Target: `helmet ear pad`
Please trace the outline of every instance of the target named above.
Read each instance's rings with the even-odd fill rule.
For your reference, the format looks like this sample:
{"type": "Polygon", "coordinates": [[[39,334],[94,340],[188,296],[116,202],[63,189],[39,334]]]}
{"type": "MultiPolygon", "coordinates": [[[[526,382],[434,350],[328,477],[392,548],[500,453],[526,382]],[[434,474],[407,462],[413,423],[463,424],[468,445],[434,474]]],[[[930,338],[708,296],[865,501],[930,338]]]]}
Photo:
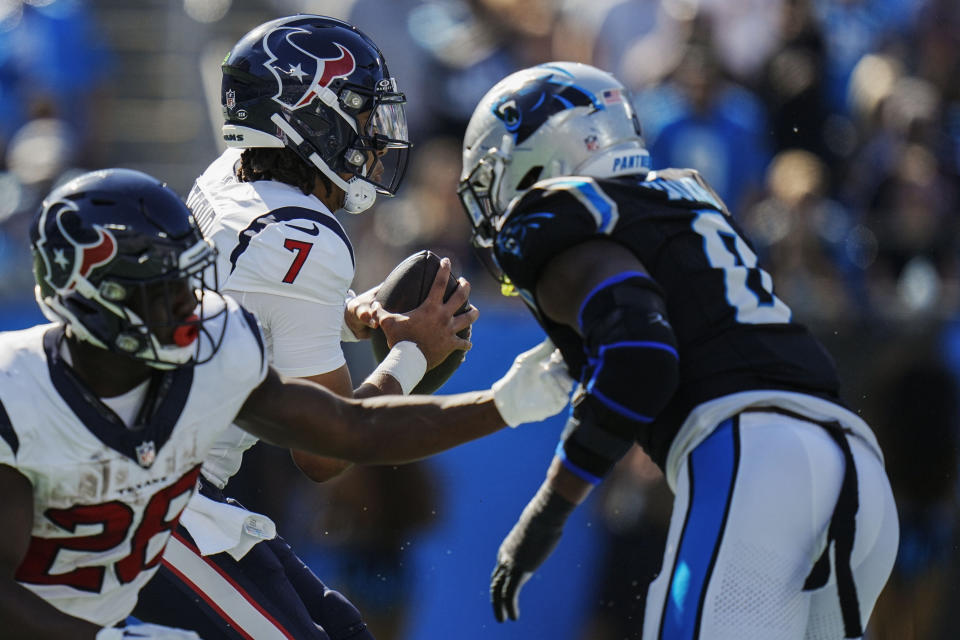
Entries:
{"type": "Polygon", "coordinates": [[[78,319],[88,333],[94,338],[105,345],[108,349],[132,355],[148,349],[150,342],[147,334],[134,330],[128,323],[124,323],[118,315],[105,313],[92,302],[77,293],[62,298],[62,304],[65,309],[78,319]]]}
{"type": "Polygon", "coordinates": [[[358,136],[348,122],[327,110],[311,112],[301,110],[289,113],[288,120],[305,139],[300,145],[293,145],[289,140],[285,143],[296,151],[306,163],[314,164],[309,156],[315,152],[327,165],[332,170],[339,174],[359,175],[358,166],[347,163],[346,156],[349,150],[354,146],[358,136]]]}

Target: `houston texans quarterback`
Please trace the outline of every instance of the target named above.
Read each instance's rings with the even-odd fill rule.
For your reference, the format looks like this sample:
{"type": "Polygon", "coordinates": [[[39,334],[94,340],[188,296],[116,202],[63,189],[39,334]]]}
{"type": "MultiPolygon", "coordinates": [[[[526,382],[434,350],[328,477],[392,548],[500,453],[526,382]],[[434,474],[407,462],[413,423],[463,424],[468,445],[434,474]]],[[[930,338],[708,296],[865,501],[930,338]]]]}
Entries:
{"type": "MultiPolygon", "coordinates": [[[[143,586],[159,568],[166,545],[188,550],[194,543],[174,531],[184,507],[195,492],[205,457],[232,422],[272,444],[355,462],[394,463],[418,459],[511,425],[540,420],[564,408],[572,383],[548,341],[518,357],[509,372],[488,391],[448,396],[387,396],[364,400],[345,399],[308,380],[285,379],[268,364],[263,335],[253,314],[211,288],[216,251],[202,235],[185,205],[162,183],[140,172],[112,169],[82,175],[49,195],[30,229],[38,303],[52,323],[0,334],[0,516],[5,534],[0,541],[0,621],[5,639],[181,640],[198,637],[195,633],[150,623],[113,628],[128,617],[143,586]]],[[[237,629],[243,636],[306,638],[298,628],[278,633],[252,619],[237,629]]],[[[467,299],[462,291],[443,302],[445,282],[436,281],[425,304],[447,306],[450,312],[467,299]]],[[[198,578],[205,584],[230,578],[212,564],[198,578]]],[[[404,340],[402,317],[378,311],[381,322],[391,316],[404,340]]]]}
{"type": "Polygon", "coordinates": [[[502,282],[519,294],[561,352],[578,387],[569,421],[545,480],[500,546],[490,588],[496,620],[517,619],[519,590],[558,543],[567,516],[635,442],[664,470],[676,498],[661,572],[649,589],[643,639],[828,639],[859,637],[892,567],[899,539],[895,506],[876,440],[869,427],[841,403],[833,360],[805,328],[796,323],[725,206],[695,170],[652,170],[627,89],[610,74],[580,63],[548,63],[512,74],[493,87],[475,110],[464,137],[461,200],[474,229],[473,241],[502,282]]]}
{"type": "MultiPolygon", "coordinates": [[[[307,378],[347,397],[409,392],[437,357],[471,345],[455,334],[477,318],[476,309],[454,319],[440,307],[417,319],[415,341],[396,344],[389,325],[383,326],[394,352],[354,391],[340,342],[369,336],[374,289],[353,298],[349,292],[356,260],[350,240],[332,211],[362,212],[372,206],[378,193],[393,195],[404,174],[408,148],[404,98],[374,42],[350,24],[324,16],[298,15],[269,21],[247,33],[234,47],[222,65],[223,139],[229,148],[198,178],[187,202],[203,232],[218,248],[219,287],[259,317],[271,362],[283,375],[307,378]]],[[[141,619],[202,629],[205,638],[273,638],[287,631],[299,638],[372,638],[355,607],[336,591],[328,588],[298,559],[267,517],[227,504],[223,491],[256,438],[235,427],[225,432],[203,465],[200,493],[191,500],[182,519],[181,534],[195,543],[182,548],[171,544],[157,578],[144,591],[135,615],[141,619]],[[230,580],[203,580],[211,562],[230,580]]],[[[311,478],[320,482],[345,469],[347,463],[292,451],[295,462],[311,478]]]]}

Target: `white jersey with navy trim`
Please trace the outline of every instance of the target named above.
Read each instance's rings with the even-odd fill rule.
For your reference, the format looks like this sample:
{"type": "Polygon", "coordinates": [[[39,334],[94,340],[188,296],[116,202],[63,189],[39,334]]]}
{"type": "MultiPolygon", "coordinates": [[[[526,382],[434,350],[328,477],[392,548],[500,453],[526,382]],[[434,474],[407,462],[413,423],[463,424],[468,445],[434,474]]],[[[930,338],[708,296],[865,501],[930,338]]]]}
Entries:
{"type": "Polygon", "coordinates": [[[138,592],[156,571],[163,549],[180,514],[195,489],[201,463],[218,435],[227,428],[251,391],[261,383],[268,371],[263,342],[255,318],[228,298],[229,310],[216,321],[228,324],[220,350],[205,364],[163,372],[155,411],[145,426],[132,431],[81,383],[61,356],[63,326],[52,324],[0,334],[0,369],[6,373],[0,392],[0,463],[15,468],[33,484],[34,521],[30,546],[15,578],[24,586],[68,614],[107,626],[123,620],[135,606],[138,592]]]}
{"type": "MultiPolygon", "coordinates": [[[[262,326],[271,363],[283,375],[305,377],[332,371],[346,364],[340,341],[345,299],[355,271],[353,249],[340,223],[317,197],[303,194],[297,187],[274,181],[241,182],[234,173],[242,150],[229,148],[199,177],[187,201],[205,237],[213,241],[218,249],[218,287],[236,298],[256,315],[262,326]]],[[[221,489],[241,465],[243,454],[257,439],[237,428],[232,428],[217,442],[203,468],[203,475],[221,489]]]]}

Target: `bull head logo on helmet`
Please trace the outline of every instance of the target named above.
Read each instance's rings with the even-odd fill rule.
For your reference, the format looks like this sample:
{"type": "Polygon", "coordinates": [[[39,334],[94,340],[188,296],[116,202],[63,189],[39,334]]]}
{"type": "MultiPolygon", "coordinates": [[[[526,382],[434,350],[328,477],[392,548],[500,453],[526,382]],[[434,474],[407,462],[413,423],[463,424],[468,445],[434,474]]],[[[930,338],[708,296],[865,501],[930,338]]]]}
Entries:
{"type": "Polygon", "coordinates": [[[311,35],[304,28],[281,26],[268,33],[263,40],[263,49],[270,57],[263,64],[271,72],[278,82],[278,92],[272,97],[275,101],[290,109],[295,110],[308,105],[335,79],[349,76],[356,68],[355,58],[349,49],[338,43],[334,43],[339,51],[339,56],[330,58],[319,58],[293,42],[298,34],[311,35]],[[274,65],[278,59],[284,60],[286,68],[274,65]]]}
{"type": "Polygon", "coordinates": [[[44,210],[39,226],[40,238],[37,244],[46,267],[46,279],[49,285],[55,289],[71,289],[75,287],[78,280],[87,277],[94,268],[109,263],[117,253],[117,242],[111,233],[98,225],[92,226],[97,234],[96,238],[84,237],[89,230],[84,228],[77,214],[78,208],[73,202],[63,201],[44,210]],[[51,236],[62,238],[68,242],[50,246],[48,230],[54,232],[51,236]]]}

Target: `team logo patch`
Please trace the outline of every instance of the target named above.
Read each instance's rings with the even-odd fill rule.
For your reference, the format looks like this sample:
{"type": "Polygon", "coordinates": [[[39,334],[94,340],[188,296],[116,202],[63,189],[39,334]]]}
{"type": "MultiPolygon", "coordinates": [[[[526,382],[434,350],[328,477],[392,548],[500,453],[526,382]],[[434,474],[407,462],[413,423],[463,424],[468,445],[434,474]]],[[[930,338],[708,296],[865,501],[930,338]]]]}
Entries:
{"type": "Polygon", "coordinates": [[[521,144],[552,116],[559,112],[581,106],[604,108],[591,93],[559,77],[554,72],[548,75],[530,80],[515,91],[501,97],[492,107],[493,113],[505,124],[507,131],[513,134],[517,144],[521,144]]]}
{"type": "Polygon", "coordinates": [[[153,441],[145,441],[136,447],[137,460],[139,465],[144,468],[149,468],[154,463],[156,455],[155,445],[153,441]]]}
{"type": "Polygon", "coordinates": [[[40,236],[37,244],[46,269],[45,281],[56,290],[73,289],[81,278],[86,278],[96,268],[110,262],[117,255],[117,241],[111,232],[98,225],[93,225],[94,236],[90,236],[91,230],[84,227],[78,215],[77,205],[70,201],[61,201],[48,206],[44,211],[38,225],[40,236]]]}
{"type": "Polygon", "coordinates": [[[338,51],[331,58],[319,58],[295,43],[297,38],[310,33],[305,29],[297,27],[280,26],[263,37],[263,48],[270,58],[263,64],[277,80],[278,90],[273,99],[282,105],[294,110],[310,105],[322,89],[338,78],[348,77],[356,69],[356,63],[353,55],[349,49],[338,43],[333,43],[338,51]],[[285,61],[282,65],[274,64],[281,59],[285,61]]]}

